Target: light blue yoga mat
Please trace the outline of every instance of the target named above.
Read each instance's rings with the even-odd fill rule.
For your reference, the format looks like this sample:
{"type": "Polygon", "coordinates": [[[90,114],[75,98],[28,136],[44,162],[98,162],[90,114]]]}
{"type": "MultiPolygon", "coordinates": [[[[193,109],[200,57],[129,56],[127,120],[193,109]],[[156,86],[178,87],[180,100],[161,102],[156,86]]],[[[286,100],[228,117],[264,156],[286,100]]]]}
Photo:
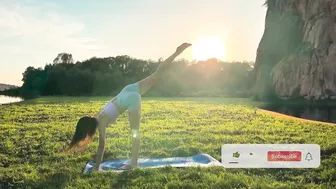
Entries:
{"type": "MultiPolygon", "coordinates": [[[[160,158],[156,158],[138,159],[138,168],[158,168],[167,166],[176,167],[202,167],[219,166],[223,166],[219,161],[207,154],[198,154],[193,156],[187,157],[180,157],[160,158]]],[[[129,163],[131,159],[118,159],[116,160],[107,160],[101,163],[99,169],[101,171],[114,171],[121,172],[124,171],[119,169],[124,165],[129,163]]],[[[91,171],[94,165],[94,161],[88,161],[83,170],[83,174],[87,173],[91,171]]]]}

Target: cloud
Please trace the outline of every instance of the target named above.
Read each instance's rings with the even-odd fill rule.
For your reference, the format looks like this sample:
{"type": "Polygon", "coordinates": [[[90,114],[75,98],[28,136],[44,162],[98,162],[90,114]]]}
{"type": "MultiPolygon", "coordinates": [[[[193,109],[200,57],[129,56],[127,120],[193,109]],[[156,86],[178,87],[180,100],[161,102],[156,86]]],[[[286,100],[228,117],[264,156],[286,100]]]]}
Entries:
{"type": "MultiPolygon", "coordinates": [[[[0,43],[0,49],[4,50],[11,54],[16,53],[26,54],[26,52],[40,54],[44,52],[53,53],[56,55],[60,52],[67,52],[79,55],[78,59],[87,58],[90,51],[102,49],[104,47],[97,42],[94,36],[88,36],[85,32],[85,23],[73,16],[58,13],[55,9],[56,4],[38,4],[33,1],[26,1],[20,2],[5,0],[0,7],[0,40],[6,43],[0,43]]],[[[53,57],[49,57],[49,59],[53,59],[53,57]]]]}
{"type": "Polygon", "coordinates": [[[21,85],[22,72],[29,66],[42,67],[47,63],[51,63],[58,53],[65,52],[72,54],[75,61],[79,61],[90,58],[94,56],[99,56],[103,53],[108,54],[106,46],[102,45],[96,36],[88,35],[85,20],[80,20],[80,18],[63,12],[58,12],[59,5],[54,3],[50,3],[33,0],[22,0],[18,1],[10,0],[1,0],[0,9],[0,62],[2,66],[0,70],[0,82],[21,85]]]}

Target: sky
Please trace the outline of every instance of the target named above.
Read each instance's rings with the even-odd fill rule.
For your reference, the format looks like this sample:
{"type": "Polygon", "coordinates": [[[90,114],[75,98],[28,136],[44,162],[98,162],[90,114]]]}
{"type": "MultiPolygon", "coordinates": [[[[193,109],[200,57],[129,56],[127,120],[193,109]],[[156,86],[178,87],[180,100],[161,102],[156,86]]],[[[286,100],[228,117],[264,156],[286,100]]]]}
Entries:
{"type": "Polygon", "coordinates": [[[262,5],[265,0],[161,0],[125,0],[121,1],[111,0],[1,0],[0,9],[0,83],[22,85],[22,74],[28,66],[41,67],[48,63],[52,63],[57,54],[62,52],[71,53],[75,61],[82,61],[95,56],[100,57],[127,55],[136,58],[156,60],[170,56],[180,44],[186,41],[194,45],[178,57],[190,60],[195,59],[193,47],[202,39],[209,36],[216,37],[225,48],[225,56],[222,61],[254,61],[256,57],[256,50],[263,34],[266,11],[266,7],[262,5]]]}

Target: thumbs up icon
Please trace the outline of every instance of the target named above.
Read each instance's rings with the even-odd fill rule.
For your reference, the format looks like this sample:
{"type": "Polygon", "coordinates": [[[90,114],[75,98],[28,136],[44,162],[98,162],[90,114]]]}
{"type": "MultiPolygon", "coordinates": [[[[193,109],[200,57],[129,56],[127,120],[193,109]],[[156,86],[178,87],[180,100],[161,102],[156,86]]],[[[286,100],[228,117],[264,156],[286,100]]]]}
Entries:
{"type": "Polygon", "coordinates": [[[238,151],[234,153],[233,154],[234,159],[235,158],[239,158],[240,156],[239,152],[238,151]]]}
{"type": "Polygon", "coordinates": [[[307,153],[306,158],[305,156],[305,160],[309,160],[307,161],[313,160],[311,153],[307,153]]]}

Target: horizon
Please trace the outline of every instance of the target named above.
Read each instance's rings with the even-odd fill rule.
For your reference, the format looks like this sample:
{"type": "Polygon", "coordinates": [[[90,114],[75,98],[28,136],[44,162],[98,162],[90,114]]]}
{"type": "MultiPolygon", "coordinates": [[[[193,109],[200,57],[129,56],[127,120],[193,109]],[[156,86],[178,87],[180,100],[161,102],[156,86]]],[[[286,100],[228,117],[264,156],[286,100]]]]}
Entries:
{"type": "Polygon", "coordinates": [[[15,85],[21,85],[22,74],[28,66],[41,67],[49,63],[60,53],[64,52],[72,54],[75,62],[97,57],[109,57],[123,55],[146,60],[157,60],[161,58],[165,59],[173,53],[178,45],[184,42],[189,42],[193,44],[192,48],[181,55],[176,59],[185,59],[190,61],[216,55],[222,61],[228,62],[239,61],[255,61],[257,48],[263,34],[266,11],[263,0],[248,1],[240,0],[214,0],[206,4],[199,0],[195,1],[187,0],[181,2],[174,0],[167,2],[158,2],[151,0],[118,2],[103,0],[98,3],[89,0],[83,1],[76,0],[69,2],[62,0],[54,3],[50,0],[44,1],[42,6],[38,4],[42,1],[34,0],[25,0],[17,1],[5,0],[0,7],[0,18],[1,38],[0,46],[2,54],[0,61],[8,67],[0,72],[0,83],[15,85]],[[214,37],[218,40],[207,44],[199,42],[208,37],[214,37]],[[207,54],[201,54],[208,50],[207,54]],[[210,54],[214,51],[218,54],[210,54]],[[216,47],[211,46],[213,43],[216,47]]]}

